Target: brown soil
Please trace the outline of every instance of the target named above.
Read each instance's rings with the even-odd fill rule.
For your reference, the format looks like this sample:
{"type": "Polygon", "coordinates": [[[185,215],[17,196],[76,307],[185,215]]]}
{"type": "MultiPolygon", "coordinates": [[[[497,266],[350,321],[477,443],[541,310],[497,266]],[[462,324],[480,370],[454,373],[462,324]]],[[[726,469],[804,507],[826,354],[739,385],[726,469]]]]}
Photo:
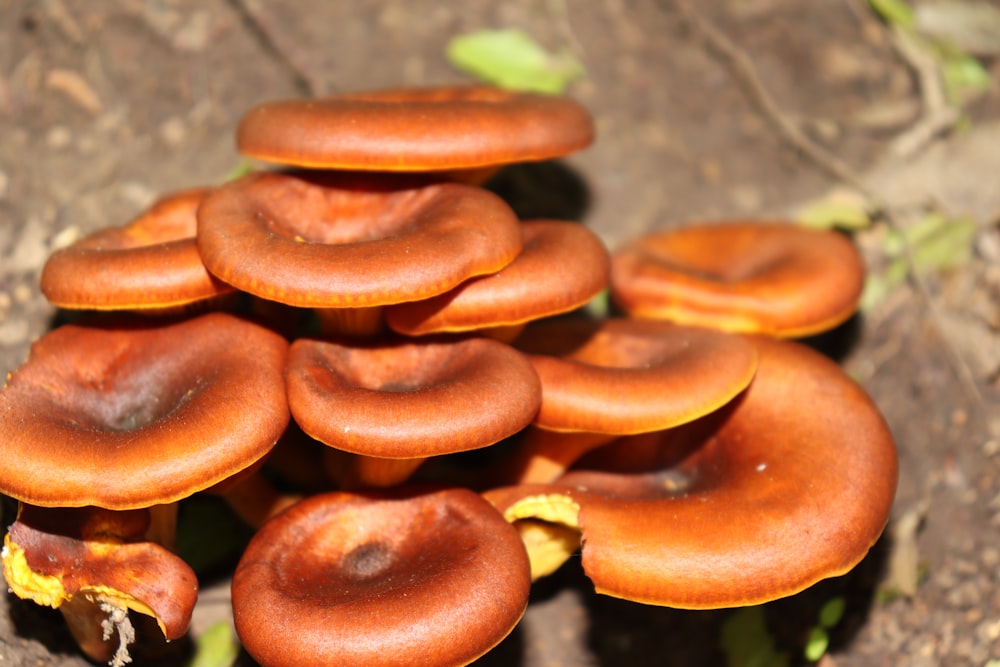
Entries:
{"type": "MultiPolygon", "coordinates": [[[[231,140],[235,122],[250,105],[271,98],[412,84],[465,81],[445,60],[444,45],[449,36],[481,28],[519,26],[550,47],[569,46],[583,59],[589,75],[570,90],[595,113],[600,138],[592,148],[555,168],[530,168],[507,176],[503,188],[526,195],[525,215],[566,215],[584,220],[613,247],[631,235],[699,218],[784,216],[840,184],[780,138],[717,54],[706,48],[666,1],[596,0],[592,2],[365,0],[347,3],[163,0],[76,3],[69,0],[0,0],[0,355],[0,369],[12,370],[24,359],[29,342],[50,327],[54,314],[37,289],[40,268],[51,249],[98,227],[122,223],[164,191],[223,180],[239,161],[231,140]]],[[[1000,658],[1000,273],[999,188],[1000,94],[995,90],[971,104],[965,131],[946,134],[906,160],[892,157],[892,139],[916,121],[921,96],[910,71],[862,0],[715,0],[693,4],[751,58],[776,102],[808,135],[855,169],[891,203],[908,206],[933,201],[951,215],[969,215],[980,225],[973,257],[957,269],[927,277],[931,304],[906,286],[838,333],[836,353],[880,405],[898,440],[902,471],[896,507],[887,535],[854,573],[766,607],[769,625],[782,647],[797,654],[822,602],[844,594],[850,606],[824,664],[851,667],[886,665],[984,665],[1000,658]],[[900,553],[918,558],[922,574],[915,594],[888,599],[878,592],[893,574],[892,558],[900,553]]],[[[482,665],[722,665],[717,630],[731,612],[680,612],[596,597],[574,562],[540,584],[524,622],[482,665]]],[[[56,613],[0,595],[0,664],[17,667],[82,666],[56,613]]],[[[882,225],[857,236],[874,270],[879,268],[882,225]]],[[[224,586],[205,594],[205,619],[224,608],[224,586]]]]}

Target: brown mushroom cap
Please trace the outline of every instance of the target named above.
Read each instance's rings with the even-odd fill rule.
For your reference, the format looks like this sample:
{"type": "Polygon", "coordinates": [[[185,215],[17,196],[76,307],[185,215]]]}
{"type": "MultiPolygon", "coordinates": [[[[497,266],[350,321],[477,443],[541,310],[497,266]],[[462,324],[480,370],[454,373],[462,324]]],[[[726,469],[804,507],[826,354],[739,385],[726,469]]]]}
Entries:
{"type": "Polygon", "coordinates": [[[148,509],[120,512],[91,507],[83,508],[40,508],[22,504],[17,520],[10,526],[3,557],[5,577],[11,589],[20,597],[56,608],[76,597],[101,597],[123,607],[154,617],[166,639],[177,639],[186,633],[197,597],[198,586],[195,573],[184,561],[162,546],[146,540],[143,535],[150,522],[148,509]]]}
{"type": "Polygon", "coordinates": [[[40,284],[42,292],[53,305],[66,309],[127,310],[168,309],[214,298],[234,291],[232,287],[215,278],[203,265],[195,241],[197,223],[196,212],[198,205],[211,188],[193,188],[164,196],[145,212],[124,226],[99,230],[52,254],[44,266],[40,284]]]}
{"type": "Polygon", "coordinates": [[[430,491],[399,488],[390,493],[331,493],[308,498],[267,523],[250,542],[236,570],[231,588],[236,629],[249,653],[265,667],[301,667],[305,665],[367,665],[373,667],[422,665],[433,667],[468,664],[500,642],[518,622],[526,608],[530,584],[527,554],[515,530],[478,494],[458,488],[430,491]]]}
{"type": "Polygon", "coordinates": [[[255,173],[222,186],[205,199],[199,211],[198,246],[206,267],[221,279],[252,295],[300,307],[337,308],[371,307],[431,297],[451,289],[472,276],[496,272],[514,259],[522,246],[516,215],[500,198],[480,188],[453,183],[422,185],[406,180],[304,172],[292,174],[255,173]]]}
{"type": "Polygon", "coordinates": [[[863,285],[865,265],[850,239],[836,232],[806,228],[785,222],[731,222],[719,224],[699,225],[647,235],[628,243],[612,255],[611,292],[613,301],[632,316],[712,327],[730,331],[761,333],[783,337],[800,337],[819,333],[843,322],[855,312],[863,285]]]}
{"type": "Polygon", "coordinates": [[[172,502],[209,487],[253,464],[269,451],[289,421],[283,374],[288,342],[269,330],[226,313],[210,313],[193,318],[152,324],[147,320],[95,320],[90,324],[70,324],[51,331],[33,344],[28,361],[11,374],[0,395],[0,492],[34,505],[72,507],[94,505],[111,509],[131,509],[172,502]]]}
{"type": "MultiPolygon", "coordinates": [[[[881,534],[891,509],[897,477],[897,456],[891,433],[871,400],[834,362],[799,344],[759,337],[760,364],[753,382],[743,395],[725,408],[690,424],[664,432],[642,472],[620,473],[591,470],[570,471],[555,484],[501,488],[486,495],[511,520],[538,517],[580,527],[583,534],[582,564],[598,592],[644,603],[691,609],[753,605],[793,594],[825,578],[843,574],[859,562],[881,534]]],[[[628,450],[630,437],[608,446],[628,450]]]]}
{"type": "Polygon", "coordinates": [[[385,310],[385,319],[390,328],[405,335],[465,331],[518,324],[571,311],[584,305],[607,287],[610,264],[608,253],[600,239],[583,225],[570,222],[550,220],[533,220],[522,222],[523,250],[513,262],[493,275],[475,278],[444,294],[424,300],[394,305],[385,310]]]}
{"type": "Polygon", "coordinates": [[[564,97],[515,92],[484,86],[453,86],[386,90],[310,99],[277,101],[261,104],[245,114],[237,130],[237,146],[243,154],[266,161],[315,168],[388,171],[460,170],[518,162],[538,161],[563,156],[588,146],[593,141],[594,129],[590,115],[579,103],[564,97]]]}
{"type": "Polygon", "coordinates": [[[621,435],[665,429],[694,419],[722,406],[750,384],[758,361],[755,348],[742,338],[717,331],[662,322],[618,319],[593,322],[581,318],[532,322],[513,345],[527,354],[542,382],[542,403],[534,425],[554,431],[583,431],[621,435]]]}
{"type": "Polygon", "coordinates": [[[539,406],[541,388],[529,360],[505,344],[485,338],[451,339],[422,338],[418,340],[398,339],[352,343],[303,339],[291,343],[287,376],[289,403],[294,419],[304,431],[320,441],[343,451],[383,458],[423,458],[489,446],[530,424],[539,406]]]}

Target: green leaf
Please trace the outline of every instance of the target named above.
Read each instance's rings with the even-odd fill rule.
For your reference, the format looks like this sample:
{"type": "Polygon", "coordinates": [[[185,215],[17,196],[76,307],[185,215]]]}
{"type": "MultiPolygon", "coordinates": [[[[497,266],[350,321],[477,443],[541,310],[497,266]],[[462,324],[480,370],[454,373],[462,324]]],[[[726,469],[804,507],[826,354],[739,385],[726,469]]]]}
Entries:
{"type": "Polygon", "coordinates": [[[966,54],[954,57],[946,58],[942,66],[942,74],[948,97],[954,102],[961,102],[967,95],[981,93],[989,91],[992,85],[992,78],[980,61],[966,54]]]}
{"type": "Polygon", "coordinates": [[[973,251],[973,245],[978,228],[974,221],[964,218],[949,218],[942,214],[934,212],[926,216],[915,225],[904,232],[906,238],[912,246],[915,269],[922,272],[942,271],[959,267],[971,259],[973,251]]]}
{"type": "Polygon", "coordinates": [[[206,629],[195,641],[195,652],[187,667],[232,667],[239,653],[239,644],[228,621],[221,621],[206,629]]]}
{"type": "Polygon", "coordinates": [[[914,11],[910,5],[903,0],[869,0],[869,4],[874,11],[887,23],[908,29],[913,27],[915,23],[915,18],[914,11]]]}
{"type": "Polygon", "coordinates": [[[788,667],[789,661],[787,654],[776,651],[774,638],[767,629],[763,608],[758,605],[737,610],[730,615],[722,626],[719,642],[721,648],[726,655],[728,667],[788,667]]]}
{"type": "Polygon", "coordinates": [[[819,623],[821,627],[829,629],[834,627],[839,623],[842,618],[846,608],[846,600],[841,595],[830,599],[821,607],[818,617],[819,623]]]}
{"type": "Polygon", "coordinates": [[[850,231],[862,229],[870,226],[871,222],[868,212],[863,205],[844,201],[820,201],[808,206],[799,213],[798,220],[801,225],[816,229],[841,229],[850,231]]]}
{"type": "Polygon", "coordinates": [[[815,627],[810,631],[804,651],[806,659],[813,662],[818,661],[826,652],[829,646],[829,636],[825,629],[821,627],[815,627]]]}
{"type": "Polygon", "coordinates": [[[557,94],[564,92],[569,83],[583,76],[585,72],[581,63],[568,53],[550,54],[525,33],[517,29],[484,30],[454,37],[448,42],[446,54],[453,66],[467,72],[488,83],[512,90],[557,94]]]}
{"type": "Polygon", "coordinates": [[[241,159],[239,163],[225,176],[224,181],[233,181],[247,175],[253,171],[254,165],[252,161],[245,159],[241,159]]]}

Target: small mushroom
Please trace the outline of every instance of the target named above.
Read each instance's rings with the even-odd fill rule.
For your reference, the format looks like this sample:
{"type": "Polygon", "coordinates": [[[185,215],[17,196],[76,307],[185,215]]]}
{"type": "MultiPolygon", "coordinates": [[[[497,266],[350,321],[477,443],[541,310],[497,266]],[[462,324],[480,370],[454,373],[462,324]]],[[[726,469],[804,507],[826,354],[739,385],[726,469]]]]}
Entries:
{"type": "Polygon", "coordinates": [[[289,403],[293,418],[306,433],[333,448],[358,455],[356,471],[348,473],[341,483],[385,486],[403,481],[427,458],[489,446],[527,426],[538,411],[541,388],[529,360],[507,345],[487,338],[446,339],[429,337],[415,340],[394,338],[360,342],[308,339],[294,340],[290,349],[287,376],[289,403]]]}
{"type": "Polygon", "coordinates": [[[256,106],[244,115],[237,130],[237,146],[243,154],[265,161],[311,168],[350,170],[401,171],[466,171],[519,162],[547,160],[578,151],[593,142],[594,124],[585,107],[566,97],[517,92],[484,86],[445,86],[386,90],[330,96],[325,98],[273,101],[256,106]]]}
{"type": "Polygon", "coordinates": [[[751,382],[758,360],[754,346],[737,336],[698,327],[686,327],[663,322],[616,319],[593,321],[578,318],[540,321],[529,324],[513,345],[527,354],[542,382],[542,402],[534,424],[542,429],[622,435],[661,430],[689,421],[715,410],[733,398],[751,382]]]}
{"type": "Polygon", "coordinates": [[[509,524],[477,494],[462,488],[431,489],[398,487],[392,491],[360,493],[336,492],[309,497],[267,523],[252,539],[238,565],[231,584],[235,627],[247,651],[264,667],[304,667],[324,665],[411,666],[443,667],[468,664],[494,647],[515,627],[526,609],[530,585],[529,565],[523,544],[509,524]]]}
{"type": "Polygon", "coordinates": [[[436,296],[474,276],[496,272],[511,262],[521,250],[522,243],[516,215],[499,197],[480,188],[454,183],[437,183],[384,175],[352,176],[328,172],[299,172],[295,173],[256,173],[226,184],[207,196],[199,210],[198,245],[203,261],[213,274],[244,292],[292,306],[345,311],[344,315],[375,314],[374,322],[345,327],[347,332],[371,333],[378,326],[381,306],[436,296]]]}
{"type": "Polygon", "coordinates": [[[864,264],[857,250],[846,236],[832,231],[811,229],[784,222],[732,222],[698,225],[650,234],[629,242],[612,255],[611,294],[613,302],[631,316],[711,327],[734,332],[760,333],[783,337],[804,337],[828,330],[847,320],[856,310],[864,279],[864,264]]]}
{"type": "Polygon", "coordinates": [[[197,597],[198,586],[194,572],[178,556],[145,536],[151,522],[149,510],[111,511],[93,507],[68,509],[35,507],[21,503],[17,521],[10,526],[4,542],[3,559],[4,576],[9,587],[18,597],[60,610],[83,651],[93,660],[108,661],[128,644],[129,637],[114,638],[116,628],[103,628],[114,611],[129,609],[154,618],[166,640],[178,639],[186,633],[197,597]]]}
{"type": "Polygon", "coordinates": [[[631,438],[623,438],[587,456],[605,461],[620,452],[633,461],[620,470],[582,469],[570,471],[554,483],[500,488],[484,494],[510,520],[535,519],[582,531],[582,566],[600,593],[649,604],[693,609],[753,605],[796,593],[822,579],[845,573],[858,563],[881,534],[891,509],[899,466],[892,436],[872,400],[834,362],[797,343],[756,337],[761,363],[747,391],[726,407],[689,424],[661,432],[655,447],[642,444],[644,464],[635,469],[631,438]]]}
{"type": "Polygon", "coordinates": [[[121,310],[168,313],[195,303],[203,304],[233,293],[234,289],[209,273],[202,263],[195,241],[198,205],[211,188],[193,188],[165,195],[145,212],[124,226],[101,229],[52,254],[44,266],[40,284],[42,292],[53,305],[65,309],[121,310]]]}
{"type": "Polygon", "coordinates": [[[523,249],[514,261],[493,275],[474,278],[439,296],[386,307],[385,318],[390,328],[403,335],[422,335],[433,333],[477,331],[505,340],[513,339],[527,322],[568,312],[584,305],[607,288],[610,264],[608,253],[600,239],[584,226],[572,222],[549,220],[532,220],[522,222],[523,249]]]}

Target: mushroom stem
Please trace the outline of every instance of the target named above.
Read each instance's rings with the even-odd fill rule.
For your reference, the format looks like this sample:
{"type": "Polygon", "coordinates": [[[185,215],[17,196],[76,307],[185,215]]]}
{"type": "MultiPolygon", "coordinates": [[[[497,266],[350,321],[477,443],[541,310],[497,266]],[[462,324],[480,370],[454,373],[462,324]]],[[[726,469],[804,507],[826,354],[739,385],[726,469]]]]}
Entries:
{"type": "Polygon", "coordinates": [[[298,495],[288,495],[280,493],[268,479],[257,470],[242,479],[237,483],[221,491],[220,495],[239,517],[251,527],[258,529],[269,519],[299,501],[302,497],[298,495]]]}
{"type": "Polygon", "coordinates": [[[329,477],[343,490],[353,490],[371,488],[386,488],[405,482],[427,458],[388,459],[363,455],[348,454],[329,447],[324,457],[324,465],[329,477]]]}
{"type": "Polygon", "coordinates": [[[550,483],[559,478],[575,461],[588,452],[614,440],[617,436],[605,434],[586,432],[563,432],[549,431],[529,426],[506,465],[498,482],[502,484],[517,484],[550,483]]]}
{"type": "Polygon", "coordinates": [[[384,308],[380,305],[370,307],[344,308],[317,308],[315,311],[320,324],[320,328],[323,333],[329,335],[338,335],[356,338],[367,338],[372,337],[384,330],[383,312],[384,308]]]}
{"type": "Polygon", "coordinates": [[[160,545],[172,552],[176,552],[176,541],[178,506],[177,502],[168,503],[149,506],[150,523],[143,536],[149,541],[160,545]]]}
{"type": "MultiPolygon", "coordinates": [[[[120,634],[117,642],[112,641],[112,633],[107,633],[104,624],[108,621],[110,613],[101,607],[105,605],[87,595],[81,595],[72,598],[60,605],[59,609],[73,637],[81,651],[93,661],[107,663],[118,654],[128,655],[127,645],[134,640],[134,634],[130,637],[124,633],[120,634]]],[[[127,609],[123,609],[124,614],[127,620],[127,609]]]]}

